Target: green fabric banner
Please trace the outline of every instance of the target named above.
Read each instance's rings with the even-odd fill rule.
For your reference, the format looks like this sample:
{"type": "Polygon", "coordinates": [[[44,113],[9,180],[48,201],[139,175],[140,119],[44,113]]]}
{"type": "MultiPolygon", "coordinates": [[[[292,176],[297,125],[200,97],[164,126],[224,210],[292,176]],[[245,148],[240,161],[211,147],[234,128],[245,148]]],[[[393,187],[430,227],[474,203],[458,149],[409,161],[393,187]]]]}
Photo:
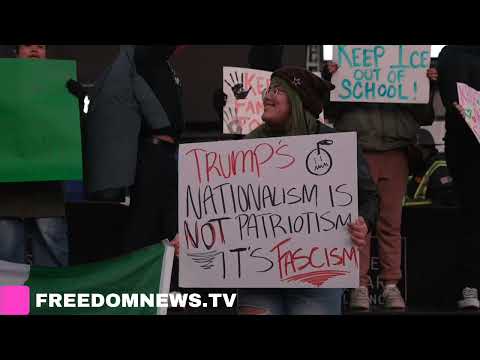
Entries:
{"type": "Polygon", "coordinates": [[[82,162],[79,108],[78,99],[69,93],[66,87],[68,79],[76,79],[76,61],[24,59],[0,59],[0,77],[2,81],[0,87],[0,182],[15,182],[69,180],[82,180],[82,162]]]}

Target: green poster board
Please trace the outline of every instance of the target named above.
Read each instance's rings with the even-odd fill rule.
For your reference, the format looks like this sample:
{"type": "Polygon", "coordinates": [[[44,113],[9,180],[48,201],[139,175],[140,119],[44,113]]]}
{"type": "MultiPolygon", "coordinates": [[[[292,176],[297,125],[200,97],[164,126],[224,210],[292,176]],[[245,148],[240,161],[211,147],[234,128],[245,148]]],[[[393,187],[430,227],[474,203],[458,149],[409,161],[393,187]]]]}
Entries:
{"type": "Polygon", "coordinates": [[[67,79],[76,79],[76,61],[24,59],[0,59],[0,182],[14,182],[68,180],[82,180],[82,164],[79,108],[78,99],[69,93],[66,87],[67,79]]]}

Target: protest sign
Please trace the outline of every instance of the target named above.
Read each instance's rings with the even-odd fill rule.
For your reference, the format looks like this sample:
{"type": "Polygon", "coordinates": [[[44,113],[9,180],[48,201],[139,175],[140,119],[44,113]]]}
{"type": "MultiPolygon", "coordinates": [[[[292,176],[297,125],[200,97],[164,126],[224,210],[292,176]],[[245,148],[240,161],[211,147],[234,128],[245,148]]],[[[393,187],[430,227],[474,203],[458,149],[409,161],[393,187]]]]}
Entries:
{"type": "Polygon", "coordinates": [[[331,93],[330,101],[343,102],[399,103],[415,103],[426,104],[429,100],[429,80],[425,73],[430,66],[430,45],[335,45],[333,49],[333,60],[339,67],[332,77],[332,83],[337,87],[331,93]]]}
{"type": "Polygon", "coordinates": [[[457,83],[457,87],[459,104],[463,107],[464,111],[464,116],[465,120],[469,126],[479,142],[480,142],[480,92],[472,88],[465,84],[461,83],[457,83]]]}
{"type": "Polygon", "coordinates": [[[359,250],[353,245],[347,230],[347,223],[354,222],[358,216],[356,134],[342,133],[202,143],[180,145],[179,158],[179,194],[180,272],[180,287],[226,288],[259,287],[281,288],[286,287],[320,287],[346,288],[358,286],[359,250]]]}
{"type": "Polygon", "coordinates": [[[271,72],[246,68],[228,67],[223,67],[223,92],[227,95],[227,99],[223,114],[223,132],[226,134],[248,134],[263,123],[261,117],[264,112],[262,95],[263,91],[269,87],[271,72]]]}
{"type": "Polygon", "coordinates": [[[69,93],[66,87],[67,80],[76,78],[76,65],[74,61],[56,60],[0,59],[0,76],[2,83],[0,90],[0,182],[15,182],[61,180],[78,180],[82,178],[82,164],[79,107],[78,99],[69,93]]]}

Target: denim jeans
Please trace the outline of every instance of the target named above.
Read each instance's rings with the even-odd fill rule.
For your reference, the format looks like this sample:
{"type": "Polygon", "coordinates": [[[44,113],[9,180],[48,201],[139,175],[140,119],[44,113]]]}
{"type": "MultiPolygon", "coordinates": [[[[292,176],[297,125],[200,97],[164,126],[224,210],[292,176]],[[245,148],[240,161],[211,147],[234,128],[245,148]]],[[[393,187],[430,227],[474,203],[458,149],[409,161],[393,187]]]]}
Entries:
{"type": "Polygon", "coordinates": [[[240,315],[248,307],[255,314],[262,315],[341,315],[342,311],[342,298],[344,289],[297,289],[294,288],[290,289],[239,289],[238,300],[240,315]]]}
{"type": "Polygon", "coordinates": [[[14,218],[0,218],[0,260],[21,263],[26,263],[26,254],[27,242],[31,240],[33,263],[34,265],[54,267],[61,266],[66,266],[68,263],[68,237],[66,220],[62,217],[52,217],[48,218],[32,218],[28,219],[14,218]]]}

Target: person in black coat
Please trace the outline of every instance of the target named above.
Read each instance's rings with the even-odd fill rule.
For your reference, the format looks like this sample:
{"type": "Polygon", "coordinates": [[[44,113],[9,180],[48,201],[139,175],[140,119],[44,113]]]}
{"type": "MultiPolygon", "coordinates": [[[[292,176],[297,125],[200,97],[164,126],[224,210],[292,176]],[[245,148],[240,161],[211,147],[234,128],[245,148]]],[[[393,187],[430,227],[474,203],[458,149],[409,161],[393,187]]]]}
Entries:
{"type": "Polygon", "coordinates": [[[462,298],[457,302],[460,309],[472,308],[478,310],[480,306],[478,291],[480,287],[480,263],[476,255],[480,253],[480,230],[476,224],[478,220],[480,199],[480,189],[478,185],[478,179],[480,175],[480,145],[470,128],[462,116],[462,110],[458,103],[457,82],[463,83],[475,89],[480,91],[480,46],[446,46],[441,52],[438,59],[439,85],[441,97],[446,110],[446,125],[445,148],[448,167],[453,178],[455,188],[459,198],[461,213],[461,229],[459,229],[458,250],[458,282],[457,286],[462,298]]]}
{"type": "Polygon", "coordinates": [[[124,47],[112,65],[96,82],[86,123],[86,146],[85,150],[86,186],[91,198],[95,200],[118,201],[123,199],[127,190],[130,191],[131,202],[128,216],[123,233],[122,246],[124,252],[129,252],[166,239],[173,239],[177,232],[177,144],[184,127],[181,100],[181,83],[168,60],[177,47],[173,45],[163,45],[149,46],[138,45],[124,47]]]}
{"type": "Polygon", "coordinates": [[[134,250],[166,239],[173,240],[177,234],[178,220],[178,141],[184,129],[184,121],[182,109],[180,80],[169,61],[177,46],[136,46],[135,50],[134,59],[137,72],[147,83],[166,112],[170,125],[162,128],[153,128],[144,122],[140,131],[141,141],[139,148],[139,160],[134,184],[131,194],[130,218],[127,224],[124,236],[124,246],[126,251],[134,250]]]}

